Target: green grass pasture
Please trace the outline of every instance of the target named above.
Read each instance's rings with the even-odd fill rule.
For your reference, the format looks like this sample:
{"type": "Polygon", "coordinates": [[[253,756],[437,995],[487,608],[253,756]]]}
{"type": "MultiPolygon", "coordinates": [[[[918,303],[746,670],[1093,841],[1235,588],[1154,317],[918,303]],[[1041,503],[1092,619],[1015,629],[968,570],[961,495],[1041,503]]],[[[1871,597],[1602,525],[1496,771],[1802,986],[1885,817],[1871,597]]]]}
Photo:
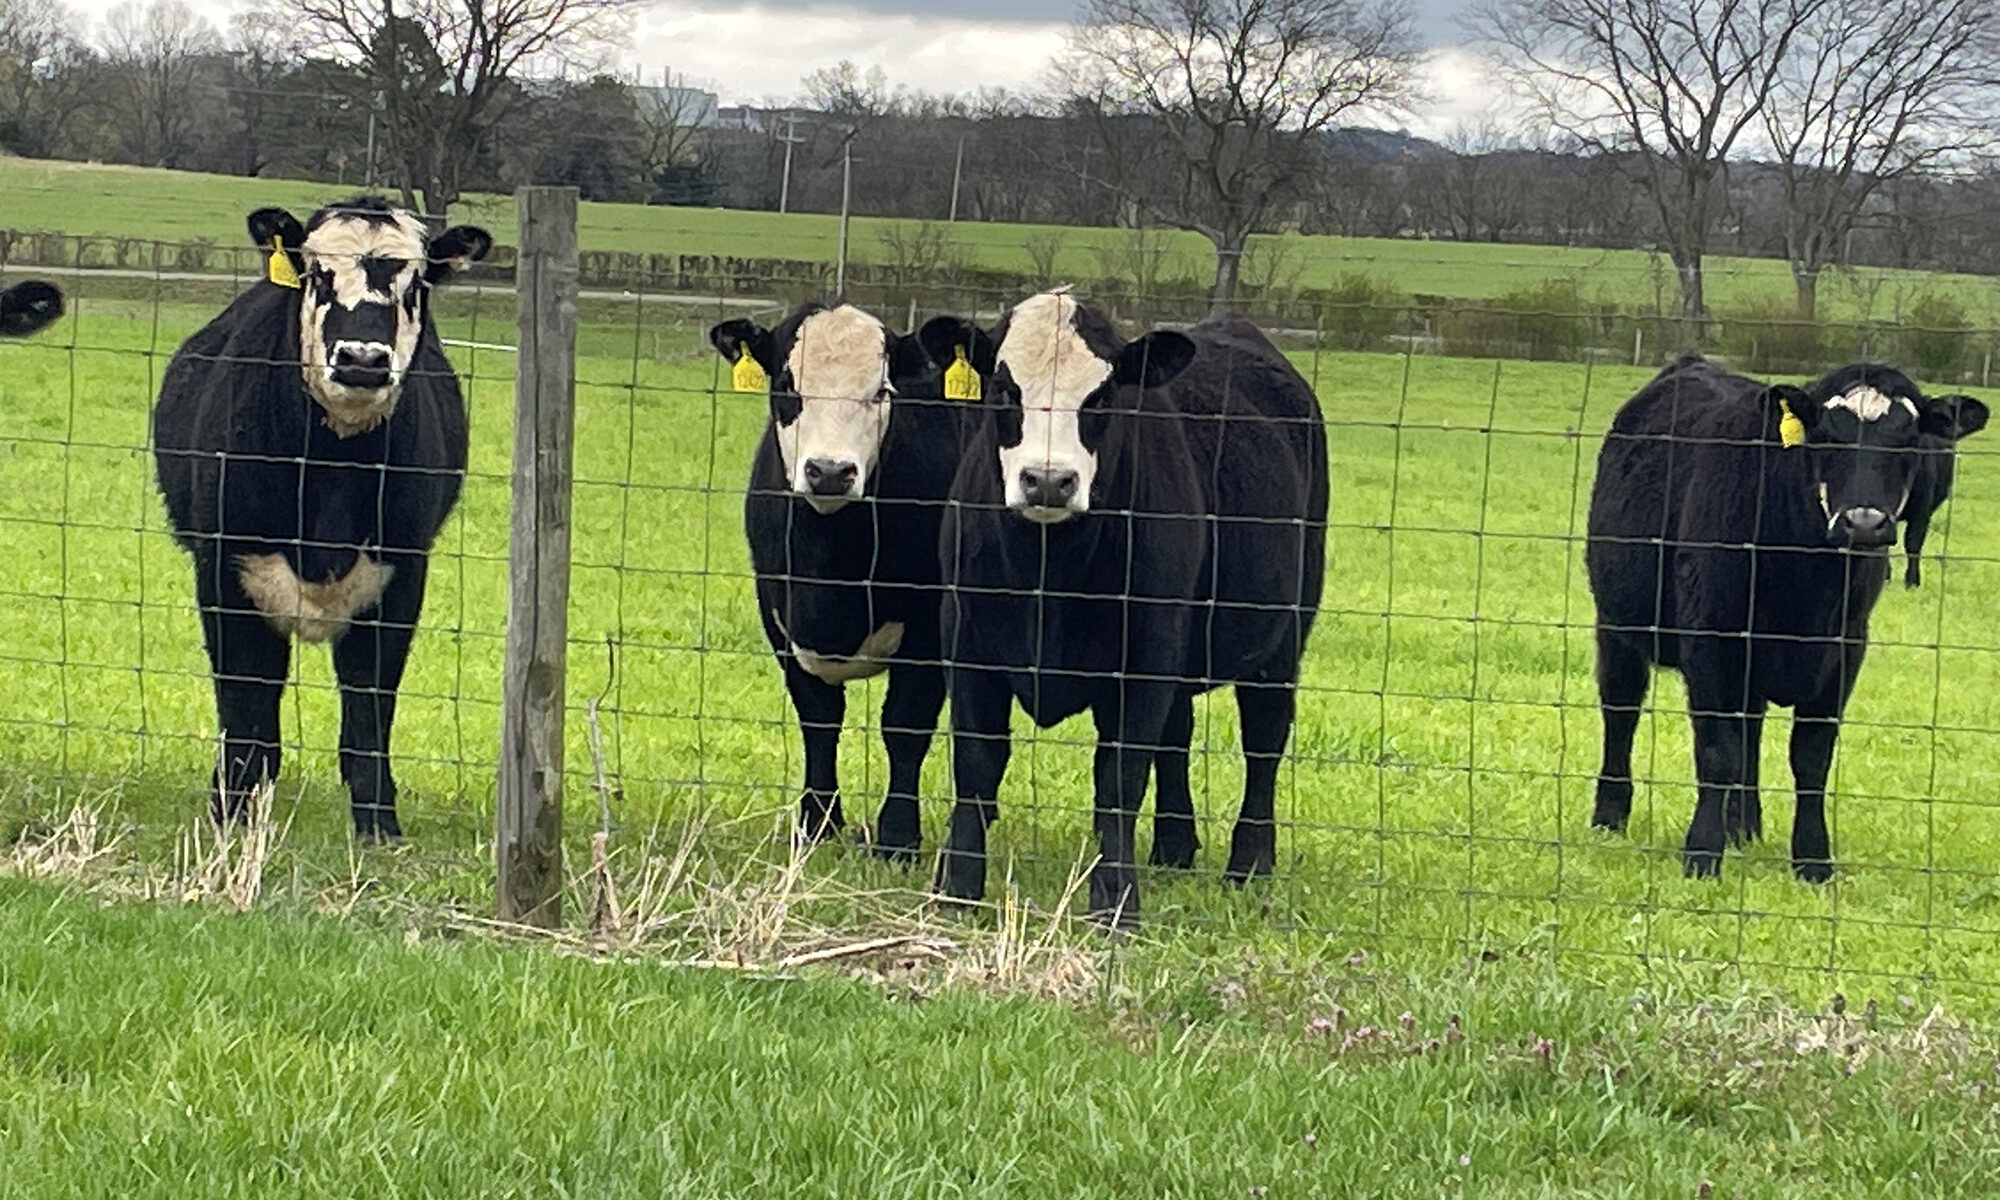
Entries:
{"type": "MultiPolygon", "coordinates": [[[[1811,1007],[1833,994],[1936,997],[1976,1014],[2000,1011],[2000,731],[1992,705],[2000,658],[1991,623],[2000,589],[2000,460],[1971,441],[1921,590],[1887,595],[1836,766],[1832,807],[1839,882],[1817,890],[1793,882],[1786,864],[1785,717],[1770,722],[1764,768],[1769,842],[1728,858],[1721,885],[1684,883],[1675,854],[1692,804],[1692,766],[1679,686],[1664,679],[1640,741],[1642,787],[1629,837],[1600,836],[1586,828],[1599,738],[1579,537],[1598,435],[1644,373],[1630,369],[1334,353],[1300,357],[1329,414],[1334,486],[1330,576],[1281,789],[1279,877],[1239,894],[1216,882],[1242,776],[1232,704],[1212,697],[1198,708],[1196,775],[1205,851],[1195,874],[1149,876],[1144,901],[1154,931],[1202,953],[1288,941],[1358,949],[1418,977],[1456,968],[1469,955],[1526,947],[1614,994],[1664,985],[1779,993],[1811,1007]]],[[[88,297],[48,336],[0,347],[0,640],[0,814],[15,823],[58,809],[81,787],[109,789],[140,853],[164,860],[203,802],[214,710],[183,557],[166,534],[146,450],[148,405],[167,356],[216,301],[88,297]]],[[[790,711],[755,618],[739,517],[742,480],[764,416],[761,400],[729,392],[699,327],[631,306],[590,306],[581,341],[568,737],[575,825],[594,823],[582,706],[599,696],[617,820],[626,831],[698,817],[747,855],[776,846],[802,770],[790,711]]],[[[377,865],[455,903],[485,904],[504,615],[512,356],[459,348],[453,358],[470,380],[474,446],[465,500],[437,546],[426,613],[399,714],[396,746],[412,848],[377,865]]],[[[995,839],[998,870],[1011,866],[1025,894],[1051,905],[1088,841],[1088,721],[1032,735],[1021,719],[995,839]]],[[[293,847],[310,869],[340,874],[350,863],[334,753],[338,711],[324,651],[299,651],[287,711],[286,807],[293,847]]],[[[887,775],[872,724],[881,694],[874,681],[851,689],[843,772],[851,814],[870,816],[887,775]]],[[[511,296],[476,306],[463,295],[445,306],[448,337],[510,342],[511,296]]],[[[829,846],[809,869],[866,888],[901,888],[922,882],[829,846]]],[[[949,776],[941,743],[925,772],[927,844],[941,833],[949,776]]]]}
{"type": "MultiPolygon", "coordinates": [[[[244,216],[257,206],[284,205],[302,215],[355,189],[307,182],[242,178],[117,166],[0,158],[0,227],[175,242],[205,239],[225,248],[245,241],[244,216]]],[[[1411,294],[1481,299],[1558,280],[1576,280],[1585,295],[1629,309],[1649,305],[1671,313],[1676,304],[1671,265],[1637,251],[1321,236],[1258,238],[1261,255],[1278,254],[1301,287],[1327,287],[1345,275],[1363,274],[1411,294]]],[[[581,207],[581,242],[584,249],[833,261],[838,221],[834,216],[588,203],[581,207]]],[[[951,227],[950,238],[967,265],[1027,274],[1034,266],[1025,244],[1060,233],[1056,274],[1078,280],[1129,271],[1128,231],[962,222],[951,227]]],[[[1820,287],[1823,320],[1899,320],[1912,302],[1929,291],[1951,293],[1977,324],[2000,321],[2000,284],[1987,277],[1869,269],[1833,274],[1820,287]]],[[[1784,262],[1719,256],[1708,260],[1708,298],[1720,312],[1788,301],[1792,285],[1784,262]]],[[[1196,234],[1166,233],[1161,276],[1207,280],[1213,269],[1213,249],[1196,234]]],[[[453,213],[454,219],[484,223],[506,243],[515,240],[512,197],[471,196],[453,213]]],[[[903,221],[862,217],[853,222],[850,251],[857,262],[881,262],[894,257],[882,236],[903,221]]]]}

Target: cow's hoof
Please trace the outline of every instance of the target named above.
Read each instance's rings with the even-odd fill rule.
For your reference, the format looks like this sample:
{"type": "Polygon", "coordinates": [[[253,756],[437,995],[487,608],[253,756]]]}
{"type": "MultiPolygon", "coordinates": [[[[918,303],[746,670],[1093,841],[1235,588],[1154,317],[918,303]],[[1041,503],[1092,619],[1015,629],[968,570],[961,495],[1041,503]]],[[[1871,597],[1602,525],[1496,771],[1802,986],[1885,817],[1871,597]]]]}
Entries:
{"type": "Polygon", "coordinates": [[[1273,872],[1275,861],[1275,833],[1268,829],[1247,832],[1240,831],[1233,837],[1231,851],[1223,876],[1225,883],[1240,886],[1255,878],[1269,877],[1273,872]]]}
{"type": "Polygon", "coordinates": [[[1162,823],[1156,822],[1153,841],[1148,860],[1151,866],[1185,870],[1193,867],[1199,845],[1192,820],[1182,819],[1162,823]]]}
{"type": "Polygon", "coordinates": [[[1793,874],[1802,882],[1813,884],[1821,884],[1829,882],[1834,874],[1833,863],[1826,859],[1795,859],[1793,863],[1793,874]]]}
{"type": "Polygon", "coordinates": [[[355,840],[368,845],[399,845],[403,839],[403,832],[395,812],[391,809],[356,809],[353,814],[355,840]]]}
{"type": "Polygon", "coordinates": [[[797,832],[800,839],[807,845],[815,845],[836,835],[845,828],[844,815],[838,793],[823,794],[809,790],[801,795],[797,832]]]}
{"type": "Polygon", "coordinates": [[[1599,780],[1591,821],[1591,827],[1612,832],[1624,832],[1628,822],[1633,800],[1633,786],[1629,780],[1599,780]]]}
{"type": "Polygon", "coordinates": [[[1689,848],[1682,852],[1684,874],[1687,878],[1716,879],[1720,878],[1721,850],[1689,848]]]}
{"type": "Polygon", "coordinates": [[[983,900],[985,885],[985,865],[983,856],[947,849],[941,853],[933,890],[936,898],[945,906],[971,907],[983,900]]]}
{"type": "Polygon", "coordinates": [[[867,849],[875,858],[899,867],[912,867],[920,858],[921,842],[919,838],[895,838],[883,837],[865,842],[867,849]]]}

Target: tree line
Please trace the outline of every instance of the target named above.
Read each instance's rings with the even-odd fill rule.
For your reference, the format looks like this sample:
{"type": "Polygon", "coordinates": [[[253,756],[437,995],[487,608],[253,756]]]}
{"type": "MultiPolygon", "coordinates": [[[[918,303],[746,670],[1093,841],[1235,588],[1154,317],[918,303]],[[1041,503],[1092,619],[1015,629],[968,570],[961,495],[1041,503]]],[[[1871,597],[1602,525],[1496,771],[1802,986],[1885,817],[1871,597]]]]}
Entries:
{"type": "Polygon", "coordinates": [[[850,170],[854,211],[867,215],[1196,230],[1215,246],[1214,302],[1234,299],[1251,234],[1283,231],[1656,250],[1671,264],[1676,311],[1697,324],[1707,315],[1702,263],[1716,253],[1781,257],[1792,265],[1800,317],[1813,316],[1819,279],[1830,266],[1873,265],[2000,273],[2000,4],[1964,0],[1478,0],[1469,24],[1513,98],[1517,117],[1461,127],[1431,140],[1383,130],[1419,111],[1422,56],[1404,0],[1086,0],[1043,94],[924,95],[846,63],[805,76],[793,103],[719,113],[696,90],[641,87],[599,69],[622,37],[632,0],[271,0],[218,30],[177,0],[120,8],[94,33],[57,0],[0,0],[0,148],[17,154],[385,186],[434,215],[464,194],[536,183],[577,185],[590,200],[836,211],[850,170]]]}

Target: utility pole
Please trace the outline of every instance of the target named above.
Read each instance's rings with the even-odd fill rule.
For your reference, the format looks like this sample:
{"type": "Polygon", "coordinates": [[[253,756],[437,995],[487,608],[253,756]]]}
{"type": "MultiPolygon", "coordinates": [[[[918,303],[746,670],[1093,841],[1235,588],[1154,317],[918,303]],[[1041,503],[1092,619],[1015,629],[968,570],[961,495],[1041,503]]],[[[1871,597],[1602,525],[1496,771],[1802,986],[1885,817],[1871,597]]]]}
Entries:
{"type": "Polygon", "coordinates": [[[842,141],[843,172],[842,195],[839,228],[835,296],[845,299],[845,276],[849,236],[850,201],[851,193],[851,146],[858,129],[850,128],[842,141]]]}
{"type": "Polygon", "coordinates": [[[786,132],[782,140],[785,146],[779,211],[782,215],[788,211],[789,185],[792,170],[793,148],[801,139],[797,138],[795,132],[796,117],[792,112],[786,112],[786,132]]]}
{"type": "Polygon", "coordinates": [[[948,222],[955,223],[958,210],[962,172],[963,154],[965,140],[962,134],[958,140],[955,161],[948,222]]]}

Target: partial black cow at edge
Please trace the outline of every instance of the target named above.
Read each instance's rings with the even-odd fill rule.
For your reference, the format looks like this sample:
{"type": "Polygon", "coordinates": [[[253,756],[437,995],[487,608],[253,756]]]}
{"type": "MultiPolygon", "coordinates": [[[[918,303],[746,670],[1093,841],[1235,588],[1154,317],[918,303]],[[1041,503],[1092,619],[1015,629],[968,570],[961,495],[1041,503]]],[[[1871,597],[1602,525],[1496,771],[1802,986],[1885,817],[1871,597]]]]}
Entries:
{"type": "Polygon", "coordinates": [[[0,337],[20,337],[33,333],[59,318],[64,312],[64,297],[56,286],[40,280],[27,280],[0,290],[0,337]]]}
{"type": "Polygon", "coordinates": [[[1926,490],[1927,460],[1985,425],[1988,409],[1968,396],[1927,397],[1903,373],[1874,363],[1844,366],[1803,387],[1757,383],[1691,355],[1668,366],[1621,407],[1602,448],[1589,511],[1586,567],[1597,610],[1597,671],[1605,738],[1592,825],[1622,830],[1632,805],[1631,748],[1654,664],[1678,670],[1685,679],[1694,734],[1698,800],[1682,853],[1688,875],[1718,875],[1725,845],[1762,836],[1758,767],[1763,717],[1771,704],[1795,709],[1789,753],[1798,796],[1791,843],[1792,869],[1801,880],[1825,881],[1832,872],[1823,794],[1841,719],[1866,652],[1869,616],[1886,585],[1898,521],[1927,520],[1943,494],[1926,490]]]}
{"type": "Polygon", "coordinates": [[[1252,324],[1230,315],[1125,342],[1104,315],[1059,291],[1032,296],[1005,315],[990,335],[954,318],[938,318],[921,335],[933,360],[947,363],[962,351],[984,380],[981,422],[961,461],[941,535],[956,800],[939,866],[939,890],[949,899],[975,900],[984,894],[986,834],[1010,755],[1009,715],[1016,701],[1041,728],[1088,709],[1097,725],[1093,803],[1100,855],[1088,881],[1091,914],[1116,925],[1136,921],[1135,822],[1150,772],[1158,771],[1153,863],[1189,867],[1198,848],[1187,770],[1196,694],[1234,684],[1246,757],[1246,788],[1224,877],[1235,882],[1271,872],[1275,859],[1274,795],[1279,762],[1294,722],[1296,678],[1323,587],[1328,478],[1323,416],[1309,384],[1252,324]]]}
{"type": "Polygon", "coordinates": [[[279,773],[279,707],[293,639],[330,643],[341,694],[340,770],[350,794],[355,833],[365,839],[401,837],[389,757],[396,698],[423,602],[429,549],[459,495],[467,457],[467,419],[460,387],[431,320],[429,292],[491,248],[487,232],[463,225],[429,238],[419,220],[376,196],[359,196],[319,209],[303,226],[283,209],[257,209],[247,220],[252,241],[274,251],[269,278],[252,286],[181,346],[166,369],[153,415],[156,468],[171,527],[194,562],[196,599],[213,675],[223,744],[213,787],[213,813],[219,822],[240,815],[250,790],[279,773]]]}
{"type": "Polygon", "coordinates": [[[880,726],[889,761],[887,792],[870,839],[877,854],[908,862],[921,847],[916,788],[945,697],[944,671],[940,661],[938,530],[961,443],[966,405],[944,400],[940,375],[914,337],[889,331],[874,317],[850,304],[812,302],[769,330],[741,318],[711,328],[710,343],[731,364],[749,354],[768,381],[769,417],[751,466],[744,513],[760,617],[802,729],[806,779],[799,802],[801,834],[815,840],[845,826],[836,758],[848,682],[888,672],[880,726]]]}

